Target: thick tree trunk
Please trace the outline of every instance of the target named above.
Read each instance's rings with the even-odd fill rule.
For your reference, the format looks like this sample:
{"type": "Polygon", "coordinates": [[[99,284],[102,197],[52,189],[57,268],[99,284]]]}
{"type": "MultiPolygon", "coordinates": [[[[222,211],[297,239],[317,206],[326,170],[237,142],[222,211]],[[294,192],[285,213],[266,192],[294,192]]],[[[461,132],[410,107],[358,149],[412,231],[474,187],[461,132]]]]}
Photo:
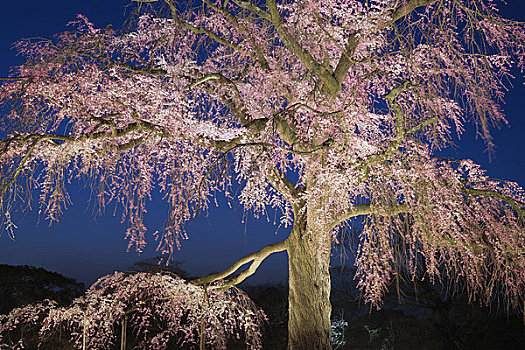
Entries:
{"type": "Polygon", "coordinates": [[[330,319],[331,313],[330,292],[331,286],[329,270],[331,237],[327,232],[318,231],[318,227],[311,222],[316,218],[295,217],[294,227],[288,240],[289,274],[289,308],[288,331],[288,350],[322,350],[331,349],[330,338],[331,323],[330,319]]]}

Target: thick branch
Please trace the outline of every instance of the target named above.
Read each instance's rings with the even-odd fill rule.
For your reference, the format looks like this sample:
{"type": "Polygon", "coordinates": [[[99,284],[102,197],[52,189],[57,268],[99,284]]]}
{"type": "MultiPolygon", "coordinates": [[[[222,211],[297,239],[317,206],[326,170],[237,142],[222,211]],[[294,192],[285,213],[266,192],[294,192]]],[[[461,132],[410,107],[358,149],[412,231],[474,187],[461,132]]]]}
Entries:
{"type": "Polygon", "coordinates": [[[353,63],[351,59],[358,45],[357,33],[350,36],[339,61],[334,71],[334,77],[337,82],[339,87],[340,87],[349,70],[353,63]]]}
{"type": "Polygon", "coordinates": [[[163,1],[168,4],[170,8],[172,15],[173,20],[180,25],[185,28],[197,34],[204,34],[216,42],[229,47],[237,51],[243,51],[235,44],[219,36],[211,31],[207,29],[193,26],[193,25],[182,20],[178,16],[177,9],[175,5],[172,1],[168,0],[163,1]]]}
{"type": "Polygon", "coordinates": [[[275,0],[267,0],[266,3],[270,13],[272,23],[276,29],[279,37],[288,50],[290,50],[304,65],[309,71],[317,76],[329,90],[331,95],[335,96],[339,89],[339,85],[334,77],[328,68],[318,63],[310,53],[303,48],[300,44],[288,31],[283,25],[283,20],[278,10],[275,0]]]}
{"type": "Polygon", "coordinates": [[[19,76],[17,77],[0,77],[0,80],[14,80],[12,81],[16,80],[19,80],[29,78],[25,76],[19,76]]]}
{"type": "MultiPolygon", "coordinates": [[[[313,154],[332,145],[333,140],[329,139],[318,145],[313,146],[312,148],[298,147],[296,143],[297,139],[295,129],[293,124],[287,122],[281,115],[291,110],[287,109],[273,115],[272,119],[265,118],[253,119],[247,114],[242,97],[234,81],[226,77],[220,73],[213,73],[204,76],[191,84],[188,88],[189,90],[201,85],[213,82],[220,84],[230,89],[233,93],[234,97],[230,94],[224,93],[224,89],[219,90],[223,93],[219,97],[221,102],[230,109],[230,112],[238,118],[240,124],[249,132],[230,141],[218,142],[222,151],[240,144],[249,145],[241,140],[253,136],[261,132],[268,126],[268,122],[272,121],[275,130],[284,142],[292,147],[286,151],[291,153],[304,155],[313,154]]],[[[260,145],[262,143],[254,143],[260,145]]],[[[292,108],[297,105],[289,107],[292,108]]]]}
{"type": "Polygon", "coordinates": [[[142,144],[146,139],[146,137],[141,137],[137,139],[135,139],[133,140],[124,144],[121,144],[116,147],[116,149],[120,152],[122,152],[136,147],[142,144]]]}
{"type": "Polygon", "coordinates": [[[230,79],[226,77],[220,73],[212,73],[205,76],[191,84],[188,88],[191,89],[195,87],[205,83],[214,81],[228,87],[234,94],[235,98],[230,97],[228,94],[224,93],[220,97],[221,101],[229,108],[233,115],[237,116],[239,119],[239,123],[243,126],[248,126],[248,124],[256,122],[253,120],[252,122],[250,117],[247,113],[244,104],[243,99],[235,83],[230,79]]]}
{"type": "Polygon", "coordinates": [[[261,18],[271,22],[271,18],[270,14],[250,1],[238,0],[232,0],[232,2],[236,4],[238,6],[255,14],[261,18]]]}
{"type": "MultiPolygon", "coordinates": [[[[333,75],[339,85],[339,89],[350,68],[354,63],[351,58],[353,55],[359,43],[358,37],[359,33],[358,31],[350,36],[344,50],[341,55],[341,57],[334,71],[333,75]]],[[[420,7],[432,5],[440,0],[411,0],[406,3],[398,7],[392,12],[391,19],[381,24],[377,29],[382,29],[387,27],[410,14],[411,12],[420,7]]]]}
{"type": "Polygon", "coordinates": [[[3,197],[9,186],[10,186],[16,181],[20,174],[22,170],[25,166],[32,152],[36,146],[39,141],[40,140],[36,140],[29,148],[29,149],[26,154],[21,161],[14,174],[12,178],[3,186],[2,187],[0,191],[0,201],[1,201],[3,197]]]}
{"type": "Polygon", "coordinates": [[[244,271],[229,281],[223,284],[215,286],[209,286],[208,289],[227,289],[242,282],[248,277],[255,273],[257,269],[264,259],[266,259],[271,254],[283,251],[287,249],[287,240],[281,242],[268,245],[263,248],[259,251],[251,254],[238,260],[228,268],[222,272],[206,276],[192,281],[193,285],[198,285],[209,284],[225,278],[236,272],[239,268],[248,263],[250,263],[248,269],[244,271]]]}
{"type": "Polygon", "coordinates": [[[296,125],[293,123],[289,123],[286,119],[285,114],[289,113],[294,115],[297,104],[294,104],[277,113],[273,114],[273,128],[279,135],[284,142],[293,147],[296,145],[297,140],[296,125]]]}
{"type": "MultiPolygon", "coordinates": [[[[157,132],[153,126],[147,123],[133,123],[124,128],[112,130],[110,133],[102,132],[97,132],[90,134],[85,134],[77,138],[69,136],[56,134],[30,134],[23,137],[18,136],[4,141],[0,141],[0,143],[8,147],[11,142],[18,142],[27,143],[32,142],[25,155],[20,162],[12,177],[0,190],[0,198],[2,198],[7,190],[17,179],[26,165],[31,155],[39,143],[43,141],[49,142],[50,147],[59,147],[63,145],[55,141],[63,141],[66,143],[76,143],[91,140],[96,140],[104,138],[118,138],[127,135],[132,132],[140,130],[154,131],[157,132]]],[[[115,149],[120,152],[133,148],[143,143],[147,139],[143,136],[125,143],[126,144],[115,145],[115,149]]]]}
{"type": "Polygon", "coordinates": [[[273,187],[283,196],[292,207],[296,206],[301,199],[300,195],[303,189],[304,188],[299,187],[290,181],[277,167],[272,167],[269,171],[266,178],[271,185],[273,187]]]}
{"type": "Polygon", "coordinates": [[[216,74],[209,74],[194,82],[186,89],[190,90],[206,82],[211,81],[216,81],[221,79],[222,75],[218,73],[214,73],[216,74]]]}
{"type": "Polygon", "coordinates": [[[420,7],[429,6],[441,0],[410,0],[393,11],[391,18],[391,20],[383,24],[380,28],[383,28],[392,24],[398,20],[408,16],[411,12],[420,7]]]}
{"type": "Polygon", "coordinates": [[[404,114],[401,107],[397,101],[396,102],[396,97],[400,94],[406,89],[409,83],[406,81],[399,85],[394,88],[384,96],[388,101],[390,105],[394,112],[396,120],[396,140],[402,140],[405,136],[405,132],[404,128],[405,120],[404,114]]]}

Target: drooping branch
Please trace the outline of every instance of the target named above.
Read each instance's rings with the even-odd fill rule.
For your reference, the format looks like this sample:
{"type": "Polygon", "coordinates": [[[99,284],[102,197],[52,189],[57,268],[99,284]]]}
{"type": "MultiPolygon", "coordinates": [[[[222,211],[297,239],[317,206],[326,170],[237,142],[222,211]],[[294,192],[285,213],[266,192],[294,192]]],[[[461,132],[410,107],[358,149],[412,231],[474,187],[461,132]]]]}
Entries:
{"type": "Polygon", "coordinates": [[[383,207],[375,206],[371,204],[361,204],[352,206],[345,212],[335,218],[329,225],[329,229],[333,229],[348,219],[360,216],[367,215],[393,216],[404,213],[408,213],[410,209],[409,205],[401,203],[393,205],[387,208],[383,207]]]}
{"type": "Polygon", "coordinates": [[[208,289],[227,289],[242,282],[248,277],[255,273],[260,264],[271,254],[287,250],[287,240],[281,242],[268,245],[256,252],[246,256],[238,260],[224,271],[206,276],[192,281],[192,284],[197,285],[209,284],[226,278],[234,273],[245,264],[250,263],[249,267],[238,275],[227,282],[222,284],[209,286],[208,289]]]}
{"type": "Polygon", "coordinates": [[[493,190],[486,190],[476,189],[467,187],[463,187],[462,191],[463,190],[466,194],[478,196],[483,196],[497,198],[511,206],[516,212],[521,219],[525,217],[525,210],[520,203],[519,203],[514,199],[510,197],[493,190]]]}
{"type": "MultiPolygon", "coordinates": [[[[386,208],[382,207],[374,206],[370,204],[362,204],[353,206],[344,213],[333,220],[329,228],[333,229],[348,219],[360,216],[368,215],[389,216],[393,216],[401,214],[410,214],[412,209],[408,204],[398,204],[386,208]]],[[[422,234],[439,247],[444,248],[461,249],[468,248],[475,252],[479,253],[485,250],[490,250],[494,248],[487,242],[480,240],[465,242],[459,242],[457,239],[449,237],[446,235],[440,235],[439,238],[435,237],[430,237],[427,232],[422,234]]],[[[504,201],[513,207],[522,218],[525,213],[525,211],[516,201],[509,197],[501,194],[495,191],[485,190],[476,190],[465,187],[464,191],[472,195],[488,196],[498,198],[504,201]]],[[[517,252],[509,248],[504,250],[505,254],[514,254],[517,252]]]]}
{"type": "MultiPolygon", "coordinates": [[[[464,179],[462,181],[463,185],[461,189],[465,194],[475,196],[480,196],[491,197],[499,199],[507,204],[513,208],[521,219],[525,218],[525,210],[524,208],[525,204],[509,196],[503,194],[495,190],[485,189],[478,189],[467,186],[468,181],[464,179]]],[[[464,160],[448,157],[433,157],[445,162],[460,163],[464,160]]],[[[495,180],[501,182],[501,180],[495,180]]]]}
{"type": "MultiPolygon", "coordinates": [[[[138,123],[133,123],[124,128],[116,129],[109,133],[97,132],[90,134],[85,134],[77,138],[70,136],[55,134],[31,134],[27,135],[22,138],[18,135],[10,139],[4,141],[0,141],[0,145],[4,145],[4,151],[12,142],[30,143],[26,153],[18,165],[11,179],[4,184],[0,190],[0,198],[3,198],[8,188],[17,180],[32,154],[40,142],[47,140],[49,147],[60,147],[66,144],[79,143],[91,140],[97,140],[105,138],[119,138],[125,136],[134,131],[142,130],[157,131],[152,129],[150,124],[146,123],[142,125],[138,123]],[[56,141],[63,141],[63,144],[56,141]]],[[[113,146],[119,152],[133,148],[143,143],[147,139],[143,136],[125,143],[113,146]]]]}

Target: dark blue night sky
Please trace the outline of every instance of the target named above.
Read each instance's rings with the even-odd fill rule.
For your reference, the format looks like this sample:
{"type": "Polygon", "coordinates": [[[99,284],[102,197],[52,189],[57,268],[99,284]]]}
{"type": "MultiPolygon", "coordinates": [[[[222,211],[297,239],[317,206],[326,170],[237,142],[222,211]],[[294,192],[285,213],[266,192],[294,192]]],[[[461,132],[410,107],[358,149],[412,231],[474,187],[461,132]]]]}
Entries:
{"type": "MultiPolygon", "coordinates": [[[[36,207],[32,212],[20,214],[14,240],[4,232],[0,236],[0,263],[15,265],[23,264],[46,268],[77,279],[89,285],[100,276],[118,270],[125,270],[136,261],[158,255],[155,251],[155,243],[151,237],[150,244],[140,256],[133,251],[126,252],[127,244],[123,237],[126,226],[120,223],[120,215],[113,216],[113,208],[108,208],[106,215],[94,217],[91,207],[88,203],[90,190],[82,189],[82,185],[74,184],[69,188],[73,203],[65,213],[60,223],[51,226],[43,219],[39,220],[36,207]]],[[[224,269],[239,258],[257,250],[269,243],[284,240],[288,232],[284,229],[278,230],[272,223],[274,216],[257,220],[249,216],[242,223],[242,209],[232,210],[225,205],[210,211],[207,217],[203,215],[187,227],[189,238],[173,258],[184,263],[182,267],[197,276],[224,269]]],[[[84,14],[99,27],[104,27],[110,22],[114,28],[119,28],[131,9],[125,9],[131,2],[124,0],[93,0],[76,2],[61,0],[18,0],[3,2],[0,17],[0,76],[8,75],[9,67],[22,62],[14,50],[9,49],[16,40],[27,37],[48,37],[54,33],[65,30],[67,22],[74,19],[78,13],[84,14]]],[[[512,90],[507,95],[505,109],[511,127],[504,126],[492,132],[497,148],[490,161],[482,139],[476,139],[474,131],[468,130],[456,143],[459,147],[455,150],[447,150],[447,154],[472,159],[486,168],[491,177],[513,180],[525,186],[525,87],[522,79],[516,79],[512,90]]],[[[270,257],[250,280],[251,283],[284,281],[287,277],[286,255],[282,253],[270,257]]],[[[162,229],[167,211],[158,194],[154,199],[146,218],[150,232],[162,229]]],[[[507,17],[525,20],[525,0],[508,0],[509,5],[502,13],[507,17]]]]}

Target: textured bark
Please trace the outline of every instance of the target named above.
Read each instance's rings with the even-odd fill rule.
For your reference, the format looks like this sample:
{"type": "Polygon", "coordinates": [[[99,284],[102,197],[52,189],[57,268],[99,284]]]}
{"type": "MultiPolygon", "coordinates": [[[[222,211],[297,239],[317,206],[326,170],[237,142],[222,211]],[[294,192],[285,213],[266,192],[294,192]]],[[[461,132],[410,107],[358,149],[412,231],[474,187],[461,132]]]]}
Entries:
{"type": "Polygon", "coordinates": [[[329,272],[330,250],[330,235],[321,231],[309,230],[310,224],[315,218],[298,217],[295,222],[293,231],[289,239],[288,255],[289,259],[289,309],[288,332],[288,350],[320,350],[331,349],[330,338],[331,323],[330,318],[331,313],[330,292],[331,285],[329,272]]]}

